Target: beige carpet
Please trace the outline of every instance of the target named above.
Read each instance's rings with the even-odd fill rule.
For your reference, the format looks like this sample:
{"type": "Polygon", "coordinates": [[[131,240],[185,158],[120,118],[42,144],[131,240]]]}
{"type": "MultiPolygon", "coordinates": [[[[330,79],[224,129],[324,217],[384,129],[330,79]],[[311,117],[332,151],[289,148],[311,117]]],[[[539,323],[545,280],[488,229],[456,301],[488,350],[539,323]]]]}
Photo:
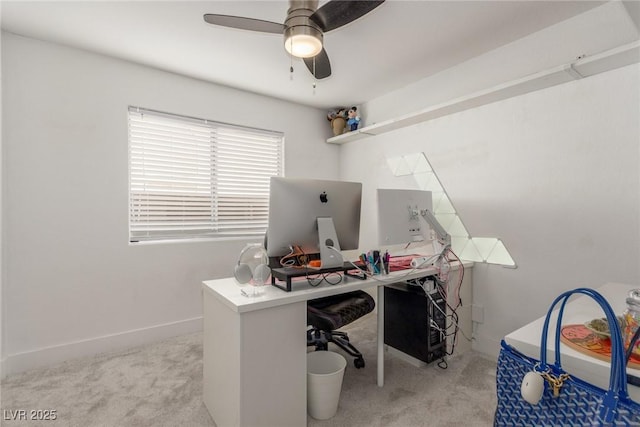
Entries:
{"type": "MultiPolygon", "coordinates": [[[[45,369],[39,369],[8,377],[2,383],[1,426],[20,426],[216,426],[202,403],[202,334],[192,334],[121,352],[71,361],[45,369]],[[8,420],[19,410],[47,410],[55,410],[57,419],[53,421],[8,420]]],[[[496,403],[495,386],[495,362],[473,352],[448,358],[448,369],[442,369],[433,364],[423,368],[417,368],[392,356],[386,357],[386,384],[382,389],[376,386],[376,315],[368,315],[346,328],[352,340],[365,356],[367,367],[359,370],[354,368],[350,357],[345,375],[338,413],[330,420],[320,421],[309,418],[308,425],[316,427],[343,426],[357,427],[478,426],[491,426],[496,403]]]]}

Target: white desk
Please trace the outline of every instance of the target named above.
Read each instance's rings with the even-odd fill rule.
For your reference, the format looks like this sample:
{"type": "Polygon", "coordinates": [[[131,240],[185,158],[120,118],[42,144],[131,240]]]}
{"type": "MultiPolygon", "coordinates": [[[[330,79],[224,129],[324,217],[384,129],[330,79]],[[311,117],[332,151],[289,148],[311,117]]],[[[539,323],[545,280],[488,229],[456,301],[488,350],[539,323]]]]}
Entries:
{"type": "MultiPolygon", "coordinates": [[[[586,381],[590,382],[607,390],[609,385],[610,363],[583,354],[561,343],[561,365],[567,371],[586,381]]],[[[539,359],[541,336],[545,316],[542,317],[507,335],[505,341],[526,355],[539,359]]],[[[598,317],[604,317],[604,313],[598,304],[589,297],[582,295],[567,303],[563,316],[562,324],[580,324],[598,317]]],[[[626,307],[626,297],[629,290],[640,287],[640,285],[630,285],[614,283],[608,283],[596,289],[609,303],[616,314],[622,314],[626,307]]],[[[555,359],[554,344],[555,336],[555,317],[552,317],[548,335],[547,347],[548,351],[546,359],[552,363],[555,359]]],[[[640,387],[628,385],[629,396],[634,400],[640,402],[640,387]]],[[[640,377],[640,370],[628,367],[627,372],[632,375],[640,377]]]]}
{"type": "MultiPolygon", "coordinates": [[[[295,282],[291,293],[266,285],[263,295],[247,298],[240,293],[241,288],[233,278],[203,281],[204,324],[203,341],[203,397],[205,405],[219,427],[236,426],[256,426],[301,427],[307,424],[306,377],[306,305],[308,300],[351,291],[378,287],[377,299],[378,327],[377,357],[378,361],[378,386],[384,385],[384,284],[428,276],[436,273],[434,268],[410,272],[396,272],[373,279],[361,280],[345,277],[342,283],[333,286],[325,283],[313,288],[305,282],[295,282]]],[[[465,263],[465,279],[462,286],[471,289],[471,263],[465,263]]]]}

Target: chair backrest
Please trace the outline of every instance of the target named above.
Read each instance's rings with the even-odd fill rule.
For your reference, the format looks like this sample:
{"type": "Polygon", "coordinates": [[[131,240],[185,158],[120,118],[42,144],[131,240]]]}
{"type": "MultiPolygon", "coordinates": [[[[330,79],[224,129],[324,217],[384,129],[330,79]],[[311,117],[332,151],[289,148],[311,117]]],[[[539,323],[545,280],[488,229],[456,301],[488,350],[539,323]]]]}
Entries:
{"type": "Polygon", "coordinates": [[[373,311],[375,307],[375,301],[367,292],[359,290],[335,295],[308,301],[307,306],[307,323],[321,330],[330,331],[338,329],[373,311]]]}

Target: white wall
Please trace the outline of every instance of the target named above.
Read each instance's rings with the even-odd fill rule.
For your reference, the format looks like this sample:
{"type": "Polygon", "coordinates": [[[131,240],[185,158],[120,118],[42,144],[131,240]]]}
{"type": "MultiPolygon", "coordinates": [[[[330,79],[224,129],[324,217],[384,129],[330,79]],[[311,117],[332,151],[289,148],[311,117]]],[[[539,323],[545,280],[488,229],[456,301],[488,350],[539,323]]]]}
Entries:
{"type": "Polygon", "coordinates": [[[407,187],[406,177],[397,183],[386,167],[385,158],[424,151],[471,235],[475,237],[500,237],[518,264],[518,269],[507,269],[496,265],[476,264],[473,270],[473,302],[484,307],[484,323],[476,327],[474,348],[488,354],[497,354],[500,339],[509,332],[544,314],[552,299],[564,290],[581,286],[595,287],[610,281],[640,284],[640,76],[640,67],[635,65],[491,104],[392,132],[341,145],[341,178],[365,182],[365,210],[375,210],[375,186],[407,187]]]}
{"type": "Polygon", "coordinates": [[[637,40],[640,35],[637,25],[629,16],[638,8],[618,1],[611,1],[586,12],[546,28],[438,73],[372,100],[361,106],[362,113],[366,125],[387,120],[474,93],[548,69],[573,62],[579,55],[591,56],[637,40]]]}
{"type": "Polygon", "coordinates": [[[127,105],[134,105],[158,110],[284,132],[286,140],[286,175],[330,179],[338,177],[338,148],[323,142],[329,133],[324,111],[227,88],[78,50],[4,33],[2,39],[4,185],[3,190],[4,250],[4,305],[6,374],[65,359],[127,346],[201,328],[201,280],[229,276],[245,241],[213,241],[129,246],[128,239],[127,105]]]}

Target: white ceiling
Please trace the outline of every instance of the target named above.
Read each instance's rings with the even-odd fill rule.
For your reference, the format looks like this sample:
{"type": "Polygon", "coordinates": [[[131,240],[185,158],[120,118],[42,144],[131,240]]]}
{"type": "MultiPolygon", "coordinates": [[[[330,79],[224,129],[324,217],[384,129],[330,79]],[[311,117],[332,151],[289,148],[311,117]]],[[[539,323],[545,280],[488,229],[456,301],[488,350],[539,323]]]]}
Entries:
{"type": "Polygon", "coordinates": [[[325,47],[331,60],[333,75],[313,86],[313,79],[301,60],[293,59],[294,73],[288,72],[291,61],[284,49],[282,36],[213,26],[204,22],[202,14],[213,13],[250,17],[283,23],[288,5],[288,1],[81,1],[61,2],[1,1],[2,28],[9,32],[89,50],[204,80],[321,108],[343,105],[360,104],[583,12],[602,4],[598,1],[413,1],[387,0],[384,4],[362,18],[343,27],[325,34],[325,47]]]}

